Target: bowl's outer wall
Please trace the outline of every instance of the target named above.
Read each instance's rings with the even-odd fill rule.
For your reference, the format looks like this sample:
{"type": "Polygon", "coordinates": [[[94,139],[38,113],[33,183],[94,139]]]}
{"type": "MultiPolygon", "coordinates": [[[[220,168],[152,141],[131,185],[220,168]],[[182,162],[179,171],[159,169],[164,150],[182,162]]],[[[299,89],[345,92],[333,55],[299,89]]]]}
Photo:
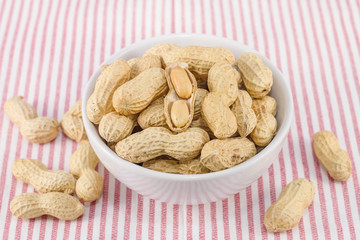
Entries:
{"type": "Polygon", "coordinates": [[[86,103],[94,88],[96,80],[100,72],[100,65],[94,72],[83,94],[83,103],[82,107],[84,124],[91,144],[102,163],[118,180],[137,192],[147,197],[169,203],[184,204],[198,204],[220,200],[228,197],[238,192],[242,189],[248,186],[262,175],[277,157],[282,147],[288,133],[293,113],[292,97],[289,86],[281,74],[271,62],[255,51],[246,46],[231,40],[217,37],[202,35],[170,35],[139,42],[121,50],[110,57],[102,64],[108,64],[119,58],[128,59],[135,57],[139,57],[148,49],[154,45],[163,42],[173,43],[181,46],[188,45],[217,46],[222,46],[227,48],[234,53],[236,58],[241,54],[245,52],[255,52],[261,56],[266,65],[270,67],[273,72],[274,82],[270,95],[276,99],[278,104],[278,112],[276,117],[278,122],[278,133],[270,144],[261,152],[254,157],[243,163],[230,169],[214,173],[191,176],[183,176],[152,171],[133,164],[122,159],[109,149],[100,137],[95,126],[89,121],[86,115],[86,103]]]}

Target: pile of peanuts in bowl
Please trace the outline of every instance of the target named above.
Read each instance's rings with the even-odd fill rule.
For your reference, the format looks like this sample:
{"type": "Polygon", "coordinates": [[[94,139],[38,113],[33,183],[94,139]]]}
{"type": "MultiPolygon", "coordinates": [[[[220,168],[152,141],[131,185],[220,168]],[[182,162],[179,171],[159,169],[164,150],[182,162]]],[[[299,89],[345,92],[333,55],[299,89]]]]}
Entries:
{"type": "Polygon", "coordinates": [[[179,46],[168,43],[161,43],[149,49],[142,57],[128,60],[118,59],[109,65],[103,65],[94,90],[87,102],[87,116],[91,122],[98,125],[99,134],[118,155],[124,159],[150,169],[175,174],[202,174],[227,169],[246,161],[269,144],[276,132],[277,122],[275,116],[277,109],[276,100],[268,95],[273,83],[272,72],[263,62],[260,57],[253,53],[244,53],[236,61],[232,52],[223,47],[179,46]]]}

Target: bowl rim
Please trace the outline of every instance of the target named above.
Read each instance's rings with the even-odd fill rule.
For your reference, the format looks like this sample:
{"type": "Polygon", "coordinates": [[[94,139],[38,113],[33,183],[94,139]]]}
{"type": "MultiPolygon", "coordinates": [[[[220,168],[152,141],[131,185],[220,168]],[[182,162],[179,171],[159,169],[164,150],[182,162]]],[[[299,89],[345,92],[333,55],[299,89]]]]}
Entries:
{"type": "MultiPolygon", "coordinates": [[[[250,168],[255,165],[273,148],[274,148],[279,144],[287,137],[291,124],[294,113],[293,100],[291,90],[289,84],[279,69],[272,62],[259,52],[246,45],[234,40],[222,37],[204,34],[169,34],[142,40],[134,43],[123,48],[113,54],[104,60],[94,71],[86,84],[86,86],[82,93],[82,115],[84,124],[90,143],[94,141],[102,150],[106,154],[106,158],[112,161],[119,161],[115,164],[120,164],[135,171],[153,178],[184,182],[193,181],[202,181],[208,179],[220,178],[226,175],[230,175],[236,173],[242,168],[250,168]],[[284,95],[287,105],[286,109],[287,113],[284,118],[280,129],[277,129],[277,133],[269,144],[259,153],[242,163],[230,168],[215,172],[191,175],[186,175],[166,173],[148,169],[128,161],[120,157],[105,144],[96,130],[91,129],[91,124],[96,129],[87,117],[86,110],[87,99],[85,100],[86,95],[91,95],[96,81],[95,76],[99,75],[101,65],[110,63],[116,56],[125,54],[137,48],[145,43],[148,44],[151,42],[155,45],[161,42],[169,42],[175,38],[204,38],[215,41],[222,41],[240,45],[244,48],[259,55],[266,64],[274,72],[281,77],[277,80],[285,87],[284,95]]],[[[102,163],[104,161],[100,158],[99,158],[102,163]]]]}

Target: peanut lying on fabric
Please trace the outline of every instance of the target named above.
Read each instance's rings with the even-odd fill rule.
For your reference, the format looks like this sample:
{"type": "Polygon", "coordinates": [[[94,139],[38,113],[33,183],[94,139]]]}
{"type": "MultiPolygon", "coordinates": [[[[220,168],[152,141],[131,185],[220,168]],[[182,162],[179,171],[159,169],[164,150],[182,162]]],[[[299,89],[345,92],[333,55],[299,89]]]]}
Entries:
{"type": "Polygon", "coordinates": [[[289,183],[281,192],[278,198],[275,203],[268,208],[265,214],[264,220],[264,224],[267,230],[273,232],[281,232],[289,230],[296,226],[300,221],[306,208],[310,206],[314,198],[315,194],[315,185],[309,179],[299,178],[289,183]]]}
{"type": "Polygon", "coordinates": [[[57,120],[53,118],[45,117],[38,117],[36,110],[29,104],[23,100],[23,96],[16,96],[7,100],[4,105],[4,109],[5,113],[9,116],[10,120],[19,126],[21,135],[30,142],[35,143],[41,143],[39,144],[47,143],[55,139],[58,134],[59,130],[59,124],[57,120]]]}
{"type": "Polygon", "coordinates": [[[61,128],[67,137],[71,138],[77,142],[87,139],[87,137],[85,129],[82,118],[81,107],[82,101],[81,99],[76,102],[72,108],[70,108],[68,112],[66,112],[61,120],[60,124],[61,128]]]}
{"type": "Polygon", "coordinates": [[[70,171],[74,176],[78,178],[75,190],[78,197],[82,200],[88,202],[94,201],[99,198],[102,192],[103,188],[103,177],[99,173],[95,171],[95,168],[99,161],[99,160],[91,146],[89,141],[82,141],[80,147],[75,151],[71,157],[70,162],[70,171]]]}
{"type": "Polygon", "coordinates": [[[236,61],[232,52],[222,47],[180,46],[170,43],[160,43],[150,48],[141,56],[137,56],[127,61],[119,59],[112,64],[103,66],[93,94],[104,102],[93,104],[98,107],[92,110],[90,99],[88,103],[88,116],[92,114],[92,123],[97,124],[99,134],[110,148],[126,160],[158,171],[182,174],[179,167],[192,166],[195,170],[189,170],[189,174],[206,173],[210,171],[218,171],[235,166],[255,155],[258,149],[264,149],[276,134],[277,124],[275,117],[277,110],[276,100],[268,95],[271,89],[273,81],[271,71],[255,53],[244,53],[236,61]],[[105,91],[99,86],[109,84],[113,78],[113,84],[105,91]],[[120,65],[116,70],[112,69],[116,64],[120,65]],[[115,81],[114,72],[120,79],[115,81]]]}
{"type": "Polygon", "coordinates": [[[74,192],[75,188],[75,179],[71,174],[61,170],[48,170],[44,164],[38,160],[32,159],[17,159],[12,166],[12,172],[16,178],[25,182],[32,185],[37,191],[41,193],[54,192],[62,192],[70,194],[74,192]]]}
{"type": "Polygon", "coordinates": [[[352,170],[352,165],[348,153],[340,147],[339,143],[336,137],[332,132],[328,131],[320,131],[313,135],[313,143],[314,151],[321,164],[323,165],[329,174],[334,180],[341,181],[346,181],[350,177],[352,170]]]}
{"type": "Polygon", "coordinates": [[[14,216],[24,219],[30,219],[39,217],[43,215],[49,215],[57,218],[63,220],[73,220],[79,217],[84,214],[85,208],[81,202],[74,197],[70,195],[64,193],[56,192],[50,192],[42,194],[32,193],[24,193],[16,197],[11,201],[10,206],[10,210],[14,216]]]}

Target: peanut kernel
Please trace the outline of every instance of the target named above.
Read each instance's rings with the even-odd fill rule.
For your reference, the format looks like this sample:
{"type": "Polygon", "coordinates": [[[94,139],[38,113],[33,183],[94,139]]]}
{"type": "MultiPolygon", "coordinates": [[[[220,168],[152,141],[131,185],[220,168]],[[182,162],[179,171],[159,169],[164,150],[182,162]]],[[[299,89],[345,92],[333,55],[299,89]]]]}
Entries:
{"type": "Polygon", "coordinates": [[[178,66],[175,66],[171,71],[170,75],[171,81],[178,96],[182,98],[186,98],[186,99],[190,98],[193,90],[191,82],[188,76],[186,71],[182,68],[178,66]]]}
{"type": "Polygon", "coordinates": [[[188,106],[187,105],[185,101],[181,100],[178,100],[174,102],[171,108],[171,120],[176,127],[181,127],[185,126],[188,121],[190,115],[188,106]]]}

